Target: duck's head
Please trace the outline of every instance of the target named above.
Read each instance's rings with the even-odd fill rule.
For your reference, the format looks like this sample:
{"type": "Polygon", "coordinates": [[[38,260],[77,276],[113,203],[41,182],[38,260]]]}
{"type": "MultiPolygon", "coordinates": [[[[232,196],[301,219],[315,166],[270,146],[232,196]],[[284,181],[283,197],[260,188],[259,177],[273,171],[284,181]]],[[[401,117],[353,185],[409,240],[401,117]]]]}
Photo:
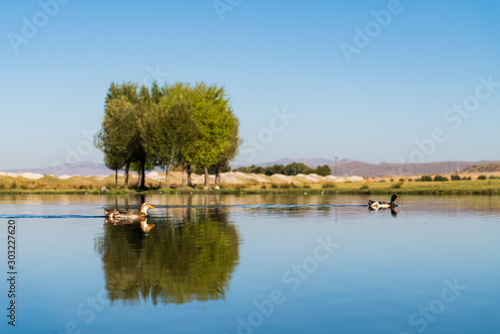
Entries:
{"type": "Polygon", "coordinates": [[[147,213],[147,210],[150,209],[155,209],[155,207],[149,203],[147,202],[146,202],[142,204],[141,208],[141,212],[147,213]]]}
{"type": "Polygon", "coordinates": [[[399,200],[400,199],[395,193],[393,196],[392,194],[391,201],[391,202],[395,202],[395,200],[399,200]]]}

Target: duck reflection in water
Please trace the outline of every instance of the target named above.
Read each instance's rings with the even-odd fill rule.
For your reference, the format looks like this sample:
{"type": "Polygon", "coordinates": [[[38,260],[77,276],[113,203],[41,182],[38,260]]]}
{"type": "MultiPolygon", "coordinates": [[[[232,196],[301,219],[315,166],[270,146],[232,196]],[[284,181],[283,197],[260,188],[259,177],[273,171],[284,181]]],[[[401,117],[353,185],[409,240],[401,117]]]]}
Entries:
{"type": "Polygon", "coordinates": [[[148,218],[156,224],[148,224],[146,219],[133,221],[127,220],[118,221],[107,219],[104,228],[104,233],[95,240],[95,248],[101,257],[109,299],[112,303],[121,301],[128,304],[134,304],[141,301],[167,304],[171,303],[180,304],[195,301],[203,301],[224,299],[227,292],[232,274],[239,261],[239,237],[236,227],[227,220],[227,212],[219,209],[207,211],[195,208],[189,208],[187,214],[181,212],[172,216],[148,218]]]}
{"type": "Polygon", "coordinates": [[[128,219],[117,219],[107,218],[106,217],[104,226],[111,225],[126,225],[135,223],[139,222],[141,229],[144,233],[148,233],[157,225],[153,224],[148,224],[147,222],[148,218],[128,219]]]}
{"type": "Polygon", "coordinates": [[[375,211],[379,211],[390,210],[392,216],[396,218],[399,213],[399,211],[397,211],[396,212],[395,207],[385,208],[374,208],[369,206],[368,209],[369,212],[375,211]]]}

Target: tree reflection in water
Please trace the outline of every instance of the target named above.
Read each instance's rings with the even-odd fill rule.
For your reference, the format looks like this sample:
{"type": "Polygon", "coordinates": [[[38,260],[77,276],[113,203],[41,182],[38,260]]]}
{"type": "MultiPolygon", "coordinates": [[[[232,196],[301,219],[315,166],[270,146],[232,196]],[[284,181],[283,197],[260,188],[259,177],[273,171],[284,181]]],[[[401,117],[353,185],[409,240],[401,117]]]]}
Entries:
{"type": "Polygon", "coordinates": [[[223,299],[229,288],[229,281],[239,259],[239,237],[235,226],[227,221],[227,214],[220,209],[208,210],[182,209],[181,221],[176,221],[172,218],[164,218],[148,219],[157,225],[151,230],[152,225],[145,221],[112,225],[105,223],[104,234],[95,240],[96,250],[102,257],[108,295],[111,302],[121,300],[127,303],[135,303],[141,300],[147,301],[150,297],[153,303],[186,303],[194,300],[203,301],[223,299]]]}

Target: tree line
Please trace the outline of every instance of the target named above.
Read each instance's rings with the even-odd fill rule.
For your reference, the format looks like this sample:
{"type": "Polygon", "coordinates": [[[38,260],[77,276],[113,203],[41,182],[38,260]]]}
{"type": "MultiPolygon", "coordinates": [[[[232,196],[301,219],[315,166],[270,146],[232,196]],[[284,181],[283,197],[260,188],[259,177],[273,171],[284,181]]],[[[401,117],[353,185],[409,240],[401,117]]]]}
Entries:
{"type": "Polygon", "coordinates": [[[239,131],[239,120],[234,115],[224,88],[202,82],[193,85],[181,82],[161,87],[155,82],[150,88],[130,82],[120,84],[112,83],[105,98],[104,116],[101,129],[95,136],[95,144],[103,153],[106,166],[115,171],[115,184],[117,180],[117,170],[125,169],[125,185],[128,185],[129,171],[134,170],[139,172],[139,187],[145,188],[145,171],[159,166],[165,170],[167,187],[169,187],[169,173],[172,167],[183,168],[182,184],[192,186],[191,175],[195,167],[202,168],[205,175],[205,186],[208,186],[208,168],[215,169],[216,184],[220,184],[221,169],[236,156],[240,144],[239,131]]]}
{"type": "Polygon", "coordinates": [[[293,176],[299,174],[309,174],[314,173],[323,176],[331,175],[331,168],[327,165],[319,166],[315,169],[314,169],[302,163],[293,162],[285,166],[280,164],[276,164],[272,166],[265,167],[253,165],[249,167],[241,167],[234,170],[238,172],[249,173],[259,173],[264,174],[270,176],[276,174],[290,175],[293,176]]]}

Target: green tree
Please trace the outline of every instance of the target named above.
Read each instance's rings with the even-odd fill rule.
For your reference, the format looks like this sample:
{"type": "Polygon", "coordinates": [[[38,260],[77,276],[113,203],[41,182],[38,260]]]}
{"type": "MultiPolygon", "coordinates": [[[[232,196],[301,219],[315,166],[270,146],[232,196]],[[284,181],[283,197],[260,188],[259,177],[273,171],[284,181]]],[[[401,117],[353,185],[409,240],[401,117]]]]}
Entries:
{"type": "Polygon", "coordinates": [[[276,164],[272,166],[266,168],[266,170],[265,174],[269,176],[276,174],[284,174],[285,170],[285,166],[276,164]]]}
{"type": "Polygon", "coordinates": [[[193,119],[193,110],[189,103],[180,101],[173,102],[170,106],[166,100],[158,105],[154,105],[145,119],[145,130],[143,133],[143,139],[148,142],[149,155],[154,155],[159,165],[165,168],[166,180],[166,187],[170,187],[169,178],[170,168],[179,158],[183,150],[190,145],[198,137],[198,130],[193,119]]]}
{"type": "Polygon", "coordinates": [[[229,134],[224,145],[225,149],[221,153],[219,157],[218,161],[215,165],[215,184],[220,186],[221,180],[221,172],[230,171],[229,162],[234,159],[237,154],[239,147],[241,144],[241,140],[239,137],[239,120],[233,116],[229,121],[229,134]]]}
{"type": "Polygon", "coordinates": [[[229,148],[233,143],[231,140],[237,132],[238,123],[236,122],[229,103],[229,99],[226,97],[224,89],[215,85],[208,86],[202,82],[195,86],[193,95],[194,119],[198,127],[200,134],[200,138],[194,143],[194,147],[196,154],[194,157],[194,163],[204,166],[205,178],[205,186],[209,186],[208,171],[208,167],[224,161],[225,155],[229,155],[233,150],[229,148]]]}
{"type": "Polygon", "coordinates": [[[148,140],[144,140],[145,137],[143,124],[146,123],[147,116],[151,114],[151,109],[155,109],[156,105],[153,101],[152,97],[147,87],[143,85],[140,90],[135,110],[136,110],[136,131],[132,134],[134,135],[133,139],[135,143],[133,154],[133,160],[138,167],[139,179],[140,180],[139,187],[141,188],[145,188],[145,173],[146,169],[153,169],[155,157],[151,148],[151,144],[148,140]]]}
{"type": "Polygon", "coordinates": [[[134,83],[128,82],[120,84],[112,83],[109,87],[105,102],[105,113],[101,130],[95,138],[95,143],[105,154],[105,163],[115,170],[115,180],[119,168],[125,167],[125,184],[127,185],[130,168],[139,172],[139,187],[145,187],[145,171],[157,165],[164,166],[168,185],[170,168],[175,165],[183,165],[183,185],[187,174],[187,182],[191,187],[191,165],[203,166],[205,175],[205,185],[208,185],[208,168],[214,166],[217,176],[216,181],[219,185],[221,171],[236,154],[240,143],[238,119],[234,116],[223,88],[215,85],[209,86],[202,82],[193,87],[185,83],[177,83],[160,88],[155,81],[149,90],[145,85],[139,87],[134,83]]]}
{"type": "Polygon", "coordinates": [[[170,109],[173,113],[168,117],[172,117],[173,136],[178,142],[176,146],[176,152],[174,158],[175,163],[182,166],[182,184],[192,187],[191,175],[193,162],[197,152],[196,151],[195,144],[200,137],[199,129],[195,119],[193,101],[194,91],[192,87],[185,83],[179,82],[170,86],[166,86],[163,90],[165,95],[161,102],[164,109],[170,109]]]}
{"type": "Polygon", "coordinates": [[[313,170],[308,166],[302,163],[293,162],[284,167],[284,171],[285,175],[309,174],[312,173],[313,170]]]}
{"type": "Polygon", "coordinates": [[[314,174],[315,173],[321,176],[326,176],[331,175],[331,170],[329,166],[327,165],[322,165],[324,166],[319,166],[314,170],[314,174]]]}
{"type": "Polygon", "coordinates": [[[105,111],[105,115],[103,120],[101,129],[96,135],[94,139],[96,147],[103,151],[105,155],[105,163],[108,168],[115,170],[115,183],[117,180],[117,170],[126,165],[126,178],[128,178],[128,169],[132,160],[131,147],[135,146],[128,134],[135,131],[135,114],[134,107],[125,96],[119,96],[115,98],[107,100],[105,111]]]}
{"type": "MultiPolygon", "coordinates": [[[[131,82],[125,82],[121,84],[117,84],[113,82],[110,86],[105,101],[105,115],[102,128],[107,135],[114,132],[120,132],[120,134],[115,136],[119,138],[120,145],[125,147],[126,152],[124,153],[125,157],[125,185],[128,185],[129,171],[130,165],[141,151],[141,143],[138,139],[139,135],[137,123],[136,108],[139,96],[137,91],[138,85],[131,82]],[[109,113],[113,121],[107,119],[109,113]],[[108,129],[104,130],[105,122],[108,129]],[[109,111],[110,106],[115,109],[109,111]],[[128,104],[124,105],[126,101],[128,104]],[[115,103],[115,101],[120,101],[115,103]]],[[[103,144],[98,142],[95,144],[103,144]]],[[[120,148],[119,152],[123,152],[120,148]]],[[[105,143],[105,145],[110,143],[105,143]]]]}
{"type": "Polygon", "coordinates": [[[105,154],[104,161],[106,166],[110,169],[115,171],[115,187],[117,184],[118,179],[117,181],[118,170],[119,170],[124,167],[125,163],[125,161],[123,158],[123,156],[111,154],[105,154]]]}

